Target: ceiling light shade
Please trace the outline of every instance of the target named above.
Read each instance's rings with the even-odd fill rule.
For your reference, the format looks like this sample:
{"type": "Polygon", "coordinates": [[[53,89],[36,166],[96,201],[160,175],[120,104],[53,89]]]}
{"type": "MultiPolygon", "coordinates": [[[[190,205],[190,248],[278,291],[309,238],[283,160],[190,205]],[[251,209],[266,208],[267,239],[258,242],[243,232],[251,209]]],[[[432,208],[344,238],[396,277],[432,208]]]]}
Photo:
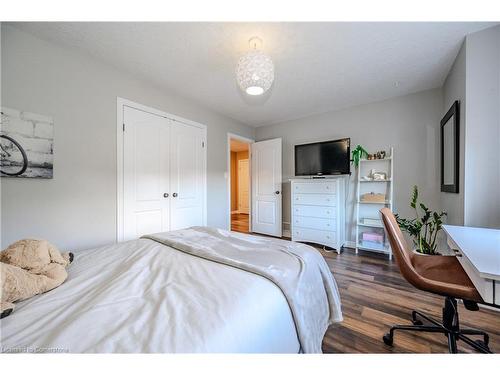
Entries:
{"type": "Polygon", "coordinates": [[[260,95],[266,92],[271,86],[274,80],[274,65],[270,57],[265,54],[261,51],[257,49],[258,38],[251,38],[250,43],[254,49],[248,52],[239,59],[236,70],[237,81],[240,88],[249,95],[260,95]]]}

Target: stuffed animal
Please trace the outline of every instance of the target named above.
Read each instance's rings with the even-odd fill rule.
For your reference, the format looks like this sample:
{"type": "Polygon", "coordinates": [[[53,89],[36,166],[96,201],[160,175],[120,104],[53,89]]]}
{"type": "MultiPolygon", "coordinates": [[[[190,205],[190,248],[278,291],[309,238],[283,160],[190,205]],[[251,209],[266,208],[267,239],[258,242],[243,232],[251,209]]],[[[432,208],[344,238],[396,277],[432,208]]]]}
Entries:
{"type": "Polygon", "coordinates": [[[62,284],[66,279],[68,275],[65,268],[73,261],[73,253],[67,253],[61,254],[57,248],[45,240],[41,240],[25,239],[14,243],[4,250],[0,252],[0,273],[1,285],[0,308],[0,319],[9,315],[14,309],[14,302],[26,299],[53,289],[62,284]]]}

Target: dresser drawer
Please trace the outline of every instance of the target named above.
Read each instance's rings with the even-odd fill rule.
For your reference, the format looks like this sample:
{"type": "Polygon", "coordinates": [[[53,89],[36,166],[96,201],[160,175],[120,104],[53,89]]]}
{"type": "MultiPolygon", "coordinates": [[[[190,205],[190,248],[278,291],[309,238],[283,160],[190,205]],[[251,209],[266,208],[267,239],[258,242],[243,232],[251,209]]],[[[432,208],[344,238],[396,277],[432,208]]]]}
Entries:
{"type": "Polygon", "coordinates": [[[327,244],[331,244],[336,242],[336,232],[332,232],[298,227],[294,227],[292,235],[294,240],[310,242],[314,243],[327,244]]]}
{"type": "Polygon", "coordinates": [[[313,217],[295,216],[293,220],[293,226],[296,227],[315,229],[319,230],[332,231],[336,231],[336,223],[335,219],[328,219],[313,217]]]}
{"type": "Polygon", "coordinates": [[[303,216],[323,218],[327,218],[331,219],[336,218],[336,209],[331,207],[317,206],[310,206],[297,204],[292,207],[294,216],[303,216]]]}
{"type": "Polygon", "coordinates": [[[336,194],[336,182],[319,182],[310,183],[306,182],[302,183],[298,182],[293,184],[293,192],[303,194],[336,194]]]}
{"type": "Polygon", "coordinates": [[[336,195],[318,194],[294,194],[292,198],[293,200],[292,204],[296,205],[297,204],[309,205],[326,206],[334,207],[336,204],[336,195]]]}

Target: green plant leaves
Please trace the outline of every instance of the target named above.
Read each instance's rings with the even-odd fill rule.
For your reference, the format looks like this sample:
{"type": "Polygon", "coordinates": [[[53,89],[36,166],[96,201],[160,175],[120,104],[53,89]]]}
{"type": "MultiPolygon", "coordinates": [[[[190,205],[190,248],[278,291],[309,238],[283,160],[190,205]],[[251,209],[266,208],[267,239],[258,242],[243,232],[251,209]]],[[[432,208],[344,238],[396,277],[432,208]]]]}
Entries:
{"type": "Polygon", "coordinates": [[[368,156],[368,152],[360,145],[358,144],[354,149],[352,152],[352,158],[353,164],[357,167],[359,166],[359,162],[363,157],[367,157],[368,156]]]}
{"type": "Polygon", "coordinates": [[[443,211],[439,213],[432,211],[424,204],[418,202],[419,195],[417,186],[414,186],[410,203],[410,207],[414,209],[416,217],[412,219],[399,218],[399,215],[395,215],[398,224],[402,230],[410,235],[416,247],[418,252],[425,254],[433,255],[438,254],[436,250],[437,246],[436,241],[438,232],[442,229],[442,218],[448,214],[443,211]],[[422,212],[422,217],[419,216],[419,208],[422,212]]]}
{"type": "Polygon", "coordinates": [[[410,206],[415,209],[416,207],[417,202],[418,198],[418,187],[415,185],[413,188],[413,192],[411,201],[410,202],[410,206]]]}

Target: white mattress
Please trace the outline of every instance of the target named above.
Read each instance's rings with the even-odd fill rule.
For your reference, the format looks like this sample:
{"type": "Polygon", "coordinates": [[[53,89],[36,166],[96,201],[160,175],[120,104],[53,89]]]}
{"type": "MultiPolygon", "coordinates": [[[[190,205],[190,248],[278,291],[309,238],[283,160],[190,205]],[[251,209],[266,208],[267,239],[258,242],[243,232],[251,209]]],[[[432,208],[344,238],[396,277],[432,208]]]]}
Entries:
{"type": "Polygon", "coordinates": [[[250,352],[272,353],[279,352],[297,353],[300,347],[290,309],[280,289],[270,281],[257,275],[189,255],[149,240],[141,239],[85,251],[75,254],[75,259],[68,269],[69,277],[63,285],[47,293],[16,304],[16,310],[8,317],[0,320],[0,336],[2,351],[29,351],[84,352],[250,352]]]}

